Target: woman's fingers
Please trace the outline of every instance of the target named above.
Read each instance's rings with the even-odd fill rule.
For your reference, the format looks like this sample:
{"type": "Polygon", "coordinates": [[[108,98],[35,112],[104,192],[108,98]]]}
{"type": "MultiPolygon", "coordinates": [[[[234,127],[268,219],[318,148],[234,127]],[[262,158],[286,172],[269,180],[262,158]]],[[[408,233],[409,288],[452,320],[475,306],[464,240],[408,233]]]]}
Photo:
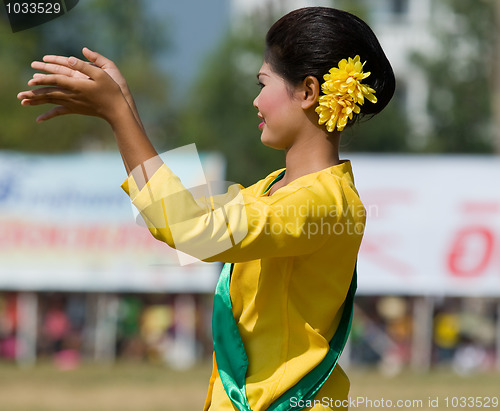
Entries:
{"type": "Polygon", "coordinates": [[[47,55],[43,57],[43,62],[56,65],[80,72],[87,76],[87,77],[94,78],[102,73],[102,70],[94,64],[87,62],[81,60],[74,57],[68,57],[52,55],[47,55]]]}
{"type": "MultiPolygon", "coordinates": [[[[76,75],[69,76],[65,74],[49,74],[35,73],[32,79],[29,80],[27,84],[31,87],[38,86],[55,86],[63,88],[70,90],[83,86],[86,82],[88,83],[91,79],[86,75],[79,73],[76,75]]],[[[96,69],[100,71],[100,69],[96,69]]]]}
{"type": "MultiPolygon", "coordinates": [[[[42,62],[38,61],[34,61],[31,65],[32,68],[38,70],[53,74],[57,74],[64,75],[68,77],[74,77],[87,78],[89,77],[75,70],[71,69],[67,66],[53,63],[42,62]]],[[[34,77],[35,76],[41,73],[35,73],[34,77]]]]}
{"type": "Polygon", "coordinates": [[[36,118],[36,122],[40,123],[44,121],[49,120],[55,117],[67,114],[71,114],[73,112],[67,108],[63,106],[56,106],[47,112],[40,115],[36,118]]]}
{"type": "Polygon", "coordinates": [[[69,67],[69,57],[64,56],[52,55],[46,55],[43,57],[43,61],[47,63],[51,63],[55,64],[69,67]]]}
{"type": "Polygon", "coordinates": [[[102,55],[85,47],[84,47],[82,51],[83,54],[86,58],[97,66],[101,68],[108,68],[111,66],[115,66],[114,62],[110,60],[102,55]]]}
{"type": "Polygon", "coordinates": [[[92,79],[95,79],[100,76],[104,73],[102,69],[93,64],[88,63],[90,62],[85,62],[81,60],[74,57],[68,57],[68,63],[70,68],[78,71],[86,75],[92,79]]]}
{"type": "Polygon", "coordinates": [[[117,67],[114,62],[98,53],[91,50],[85,47],[82,52],[87,59],[93,64],[99,67],[109,75],[120,87],[124,93],[128,93],[128,86],[126,80],[117,67]]]}
{"type": "Polygon", "coordinates": [[[31,87],[44,85],[49,86],[56,86],[70,89],[74,81],[75,80],[66,76],[50,74],[50,75],[35,76],[26,83],[31,87]]]}
{"type": "Polygon", "coordinates": [[[25,106],[30,105],[36,105],[43,104],[51,102],[55,99],[61,99],[71,94],[71,92],[67,90],[56,87],[45,87],[37,89],[25,91],[18,93],[17,98],[21,100],[21,104],[25,106]]]}

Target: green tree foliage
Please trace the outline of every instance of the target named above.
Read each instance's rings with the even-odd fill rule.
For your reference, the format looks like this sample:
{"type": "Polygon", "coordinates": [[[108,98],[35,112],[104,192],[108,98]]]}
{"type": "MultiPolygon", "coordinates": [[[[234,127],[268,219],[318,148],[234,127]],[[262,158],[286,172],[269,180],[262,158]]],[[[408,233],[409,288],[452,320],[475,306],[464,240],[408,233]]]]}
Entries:
{"type": "MultiPolygon", "coordinates": [[[[36,107],[22,108],[16,98],[17,92],[27,89],[27,82],[34,72],[30,67],[31,61],[40,59],[46,54],[74,55],[82,58],[81,49],[86,46],[113,59],[124,73],[135,96],[146,124],[164,121],[168,108],[166,98],[167,80],[156,64],[155,58],[165,47],[164,23],[149,13],[143,2],[136,0],[88,0],[80,3],[66,15],[40,26],[13,34],[5,17],[0,21],[0,62],[2,69],[0,80],[0,149],[40,152],[58,152],[78,150],[84,148],[103,148],[114,147],[112,133],[105,121],[81,116],[63,116],[41,124],[35,124],[36,115],[46,111],[48,107],[36,107]]],[[[157,137],[153,130],[153,140],[157,137]]]]}
{"type": "Polygon", "coordinates": [[[426,71],[430,86],[429,105],[429,112],[432,117],[434,131],[429,140],[428,152],[470,153],[491,152],[493,148],[492,129],[492,112],[491,99],[494,46],[497,40],[494,8],[496,0],[443,0],[439,3],[446,8],[436,13],[433,30],[437,43],[438,49],[425,54],[415,54],[414,61],[426,71]]]}

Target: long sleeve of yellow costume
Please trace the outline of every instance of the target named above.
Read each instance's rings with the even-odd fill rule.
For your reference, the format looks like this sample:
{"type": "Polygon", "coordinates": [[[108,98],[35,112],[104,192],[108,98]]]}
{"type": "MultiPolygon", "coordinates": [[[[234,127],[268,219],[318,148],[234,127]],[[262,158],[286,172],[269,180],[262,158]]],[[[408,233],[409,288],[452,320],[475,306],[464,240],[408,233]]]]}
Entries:
{"type": "MultiPolygon", "coordinates": [[[[205,261],[235,262],[231,280],[230,291],[233,312],[249,361],[246,377],[246,390],[248,401],[253,411],[264,410],[319,363],[327,352],[329,342],[338,326],[344,301],[349,287],[364,229],[365,211],[354,185],[350,161],[299,178],[269,195],[266,189],[282,171],[276,171],[250,187],[231,186],[226,194],[195,199],[182,185],[179,179],[163,164],[140,191],[131,177],[122,186],[140,212],[153,236],[171,246],[205,261]]],[[[336,366],[331,376],[318,393],[316,398],[347,399],[349,383],[341,368],[336,366]]],[[[211,410],[235,410],[227,396],[216,373],[211,385],[207,408],[211,410]]],[[[334,409],[313,404],[309,409],[334,409]]]]}

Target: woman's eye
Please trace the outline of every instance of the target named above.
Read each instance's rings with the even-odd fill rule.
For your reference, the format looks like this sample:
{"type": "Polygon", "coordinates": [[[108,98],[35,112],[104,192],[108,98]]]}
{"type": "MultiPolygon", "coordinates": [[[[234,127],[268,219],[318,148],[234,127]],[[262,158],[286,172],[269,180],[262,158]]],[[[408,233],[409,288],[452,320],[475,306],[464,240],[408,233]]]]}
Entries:
{"type": "Polygon", "coordinates": [[[258,82],[257,85],[262,89],[264,86],[264,84],[260,82],[258,82]]]}

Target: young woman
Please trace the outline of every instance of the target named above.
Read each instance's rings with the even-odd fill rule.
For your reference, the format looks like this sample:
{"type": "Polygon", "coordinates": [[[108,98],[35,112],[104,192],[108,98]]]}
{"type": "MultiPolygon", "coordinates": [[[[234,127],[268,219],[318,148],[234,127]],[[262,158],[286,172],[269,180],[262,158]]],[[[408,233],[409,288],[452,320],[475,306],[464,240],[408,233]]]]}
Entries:
{"type": "Polygon", "coordinates": [[[83,53],[89,62],[58,56],[44,56],[44,62],[33,62],[32,67],[50,74],[35,74],[27,85],[44,87],[18,93],[23,106],[51,103],[58,105],[39,117],[39,122],[61,115],[73,113],[102,117],[111,125],[129,176],[123,187],[140,211],[154,236],[172,246],[206,261],[226,262],[216,289],[213,320],[214,348],[214,368],[205,410],[251,410],[346,409],[349,381],[337,362],[349,332],[356,281],[355,265],[365,223],[364,209],[355,188],[350,162],[339,158],[339,143],[342,130],[364,115],[374,115],[385,107],[393,95],[395,82],[392,69],[373,32],[363,21],[349,13],[330,8],[314,7],[296,10],[283,17],[272,26],[267,35],[264,62],[258,74],[261,91],[254,101],[260,120],[261,140],[265,145],[286,152],[286,168],[274,172],[248,188],[233,186],[223,195],[195,200],[158,156],[144,131],[126,83],[114,64],[97,53],[84,48],[83,53]]]}

